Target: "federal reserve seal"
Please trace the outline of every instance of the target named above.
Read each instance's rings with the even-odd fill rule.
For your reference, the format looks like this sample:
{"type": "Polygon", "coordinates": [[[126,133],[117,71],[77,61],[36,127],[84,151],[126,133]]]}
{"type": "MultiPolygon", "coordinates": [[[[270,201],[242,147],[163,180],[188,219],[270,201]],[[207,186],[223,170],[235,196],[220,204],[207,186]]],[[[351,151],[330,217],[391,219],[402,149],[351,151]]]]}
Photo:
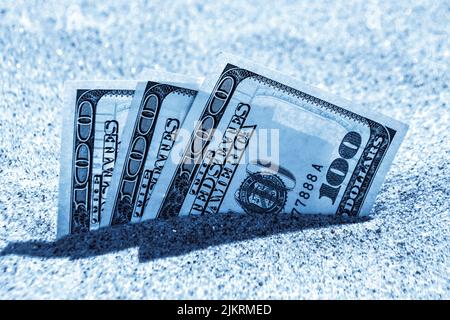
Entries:
{"type": "Polygon", "coordinates": [[[276,174],[267,169],[271,166],[259,163],[247,165],[247,171],[248,175],[234,195],[236,200],[246,213],[252,213],[269,214],[282,212],[286,203],[288,191],[292,189],[295,185],[295,177],[286,169],[279,167],[276,174]]]}

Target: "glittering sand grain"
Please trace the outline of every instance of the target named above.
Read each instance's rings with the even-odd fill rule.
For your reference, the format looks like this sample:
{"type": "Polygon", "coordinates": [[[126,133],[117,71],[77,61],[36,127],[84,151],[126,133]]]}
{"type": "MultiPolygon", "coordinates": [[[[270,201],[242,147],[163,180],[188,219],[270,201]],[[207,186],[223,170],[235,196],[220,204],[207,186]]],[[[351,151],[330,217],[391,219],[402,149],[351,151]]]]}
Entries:
{"type": "Polygon", "coordinates": [[[337,5],[333,2],[249,1],[203,3],[199,1],[173,1],[148,4],[143,1],[115,1],[101,4],[96,1],[7,1],[0,2],[0,257],[0,298],[388,298],[450,298],[449,268],[450,118],[449,114],[450,52],[448,37],[449,6],[447,1],[350,1],[337,5]],[[227,51],[254,60],[409,124],[410,129],[383,186],[369,220],[303,219],[299,217],[217,217],[151,222],[137,226],[128,226],[55,242],[63,82],[69,79],[132,79],[145,67],[157,67],[170,71],[200,76],[208,72],[218,51],[227,51]]]}

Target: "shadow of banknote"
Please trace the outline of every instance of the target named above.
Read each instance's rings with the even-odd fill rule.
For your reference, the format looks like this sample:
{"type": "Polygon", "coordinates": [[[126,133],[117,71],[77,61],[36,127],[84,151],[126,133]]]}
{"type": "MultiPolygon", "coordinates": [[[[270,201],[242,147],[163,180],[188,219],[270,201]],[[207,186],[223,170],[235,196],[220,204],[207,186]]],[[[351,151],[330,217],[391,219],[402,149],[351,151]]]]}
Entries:
{"type": "Polygon", "coordinates": [[[194,217],[186,217],[150,220],[139,224],[122,225],[84,234],[70,235],[53,242],[37,241],[11,242],[1,251],[0,256],[13,255],[22,255],[47,258],[66,257],[70,259],[78,259],[107,254],[116,252],[133,247],[139,247],[139,258],[140,262],[181,255],[213,246],[283,233],[295,232],[307,229],[315,229],[335,225],[339,225],[363,222],[371,219],[366,217],[340,217],[311,215],[306,216],[271,214],[261,215],[245,214],[247,215],[220,214],[194,217]]]}

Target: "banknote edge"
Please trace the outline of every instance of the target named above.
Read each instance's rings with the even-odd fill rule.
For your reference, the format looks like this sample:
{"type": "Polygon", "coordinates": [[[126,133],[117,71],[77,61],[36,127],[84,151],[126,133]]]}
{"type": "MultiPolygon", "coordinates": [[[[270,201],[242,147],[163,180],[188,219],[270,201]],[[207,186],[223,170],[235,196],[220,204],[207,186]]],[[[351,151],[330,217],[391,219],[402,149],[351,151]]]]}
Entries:
{"type": "Polygon", "coordinates": [[[73,152],[66,152],[73,150],[73,138],[74,130],[69,128],[72,126],[72,120],[74,117],[75,108],[71,108],[66,112],[65,108],[76,98],[76,90],[74,82],[65,82],[63,92],[63,101],[60,110],[62,112],[60,150],[60,165],[59,182],[58,205],[57,228],[57,237],[58,239],[70,234],[70,213],[66,213],[70,206],[71,178],[72,171],[70,167],[73,159],[73,152]]]}
{"type": "Polygon", "coordinates": [[[373,180],[369,187],[369,191],[365,199],[367,199],[361,207],[359,216],[369,216],[372,212],[372,210],[376,202],[376,200],[390,170],[392,165],[397,157],[398,159],[398,153],[405,138],[407,134],[408,128],[401,131],[397,131],[394,138],[391,142],[387,151],[382,160],[381,165],[378,169],[376,174],[378,178],[373,180]]]}
{"type": "Polygon", "coordinates": [[[139,75],[141,79],[137,82],[144,82],[146,83],[150,81],[155,82],[161,84],[166,84],[179,87],[193,90],[198,91],[200,87],[204,80],[204,77],[195,77],[163,70],[151,69],[144,69],[139,75]]]}
{"type": "MultiPolygon", "coordinates": [[[[409,126],[405,123],[379,112],[371,110],[357,103],[350,100],[303,82],[289,75],[284,74],[270,67],[264,66],[262,64],[225,52],[221,52],[218,56],[218,61],[217,66],[219,77],[221,72],[229,63],[243,69],[245,69],[257,74],[298,90],[345,109],[390,127],[394,129],[398,132],[402,131],[406,132],[408,130],[409,126]],[[381,117],[384,121],[377,121],[381,117]]],[[[212,86],[208,83],[209,77],[206,77],[203,83],[209,87],[200,89],[213,90],[215,83],[212,83],[212,86]]]]}

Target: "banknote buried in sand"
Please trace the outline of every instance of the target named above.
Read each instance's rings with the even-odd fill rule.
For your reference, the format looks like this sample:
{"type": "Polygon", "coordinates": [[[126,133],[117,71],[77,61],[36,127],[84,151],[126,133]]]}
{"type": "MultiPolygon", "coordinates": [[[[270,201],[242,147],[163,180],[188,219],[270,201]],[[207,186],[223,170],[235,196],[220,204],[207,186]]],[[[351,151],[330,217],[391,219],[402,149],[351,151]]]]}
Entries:
{"type": "Polygon", "coordinates": [[[66,82],[64,103],[58,226],[58,237],[114,225],[138,222],[149,219],[191,215],[230,213],[287,214],[368,215],[397,150],[407,131],[405,124],[299,82],[290,77],[238,57],[221,53],[215,67],[203,81],[184,76],[159,72],[149,73],[145,81],[66,82]]]}

